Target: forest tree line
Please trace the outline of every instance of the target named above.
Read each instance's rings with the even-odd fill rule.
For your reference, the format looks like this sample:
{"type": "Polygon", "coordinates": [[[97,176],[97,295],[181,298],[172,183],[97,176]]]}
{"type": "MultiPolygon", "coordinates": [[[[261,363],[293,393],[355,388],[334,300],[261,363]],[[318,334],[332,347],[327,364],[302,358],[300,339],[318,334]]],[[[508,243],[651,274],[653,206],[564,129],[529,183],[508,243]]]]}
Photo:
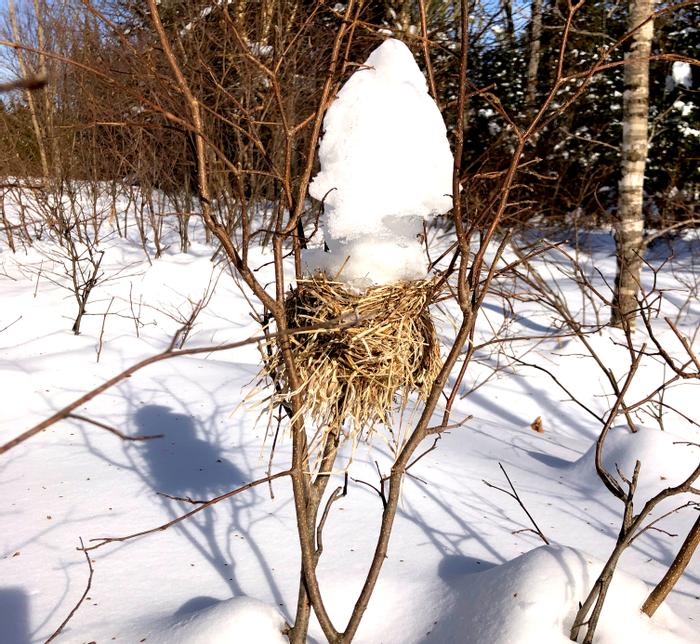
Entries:
{"type": "MultiPolygon", "coordinates": [[[[45,74],[49,82],[43,91],[9,91],[2,98],[0,173],[7,177],[46,177],[129,183],[164,191],[190,209],[197,194],[193,133],[175,118],[183,112],[183,99],[168,68],[145,3],[132,1],[10,0],[2,20],[3,59],[6,79],[45,74]]],[[[213,152],[212,191],[232,213],[244,202],[276,202],[290,190],[285,173],[295,183],[305,165],[309,126],[290,127],[314,116],[335,37],[343,18],[341,4],[295,0],[243,0],[225,4],[214,0],[164,0],[159,4],[162,23],[175,45],[183,72],[203,107],[204,124],[213,152]]],[[[624,83],[623,45],[604,53],[626,33],[629,4],[585,1],[573,21],[562,63],[570,80],[558,90],[541,131],[529,141],[506,221],[559,223],[574,220],[578,225],[609,224],[617,209],[624,83]],[[559,104],[578,91],[578,83],[603,55],[609,66],[593,75],[571,109],[558,113],[559,104]]],[[[560,62],[559,47],[568,11],[566,2],[549,0],[482,2],[471,2],[467,81],[469,90],[463,123],[465,141],[462,158],[467,213],[486,210],[499,188],[499,179],[515,146],[510,122],[526,124],[548,93],[560,62]]],[[[644,214],[647,227],[657,228],[692,219],[700,191],[700,110],[696,107],[700,70],[677,60],[699,50],[700,5],[683,2],[672,9],[657,3],[649,76],[649,148],[646,169],[644,214]],[[690,74],[680,83],[676,73],[683,64],[690,74]]],[[[431,88],[453,134],[458,125],[454,110],[459,82],[459,3],[444,0],[416,1],[362,2],[351,42],[337,80],[340,85],[380,41],[390,35],[407,43],[429,77],[431,88]]]]}

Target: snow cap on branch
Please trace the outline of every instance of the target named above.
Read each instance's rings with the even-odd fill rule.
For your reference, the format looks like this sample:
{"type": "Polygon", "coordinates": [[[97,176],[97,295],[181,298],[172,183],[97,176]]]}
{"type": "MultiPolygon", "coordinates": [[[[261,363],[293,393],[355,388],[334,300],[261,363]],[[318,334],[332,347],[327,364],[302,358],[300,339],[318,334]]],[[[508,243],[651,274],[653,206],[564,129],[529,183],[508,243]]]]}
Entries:
{"type": "Polygon", "coordinates": [[[377,48],[345,84],[328,110],[324,120],[324,132],[319,149],[320,170],[309,186],[311,197],[324,201],[326,217],[324,228],[327,244],[336,258],[322,258],[313,253],[308,255],[307,267],[331,273],[332,266],[341,266],[349,256],[341,277],[345,281],[363,277],[370,283],[381,284],[424,277],[427,267],[423,251],[415,236],[422,231],[423,220],[448,211],[452,205],[452,180],[453,160],[442,115],[428,92],[426,80],[408,48],[400,41],[391,38],[377,48]],[[373,254],[371,244],[379,244],[372,262],[366,260],[373,254]],[[388,248],[392,245],[401,250],[394,258],[388,248]]]}
{"type": "Polygon", "coordinates": [[[692,88],[693,83],[692,80],[692,71],[689,63],[682,61],[675,61],[672,66],[672,78],[675,86],[682,86],[689,89],[692,88]]]}

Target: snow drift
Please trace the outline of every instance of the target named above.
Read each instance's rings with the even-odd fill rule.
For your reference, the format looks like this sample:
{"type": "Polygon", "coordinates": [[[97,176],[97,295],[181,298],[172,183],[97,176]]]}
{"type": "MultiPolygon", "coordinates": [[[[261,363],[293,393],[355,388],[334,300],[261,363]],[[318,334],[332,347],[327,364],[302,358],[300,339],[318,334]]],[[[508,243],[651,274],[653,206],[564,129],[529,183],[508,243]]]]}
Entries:
{"type": "MultiPolygon", "coordinates": [[[[579,602],[584,600],[603,565],[600,561],[576,549],[558,546],[543,546],[530,551],[506,563],[482,572],[465,575],[456,581],[455,598],[452,608],[439,617],[437,624],[425,641],[430,642],[470,644],[565,644],[570,641],[568,636],[579,602]]],[[[626,642],[664,644],[679,644],[692,641],[692,635],[680,619],[667,606],[662,605],[652,620],[639,610],[650,589],[645,583],[621,571],[617,571],[609,590],[596,633],[596,641],[600,644],[620,644],[626,642]]]]}

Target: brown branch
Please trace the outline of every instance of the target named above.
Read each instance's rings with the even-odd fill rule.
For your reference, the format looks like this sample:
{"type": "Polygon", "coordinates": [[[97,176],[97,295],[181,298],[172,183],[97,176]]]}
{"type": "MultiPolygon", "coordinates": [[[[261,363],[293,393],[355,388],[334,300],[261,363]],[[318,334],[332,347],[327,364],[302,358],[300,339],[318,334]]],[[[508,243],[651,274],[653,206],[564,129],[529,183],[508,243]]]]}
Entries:
{"type": "MultiPolygon", "coordinates": [[[[217,345],[180,349],[168,349],[160,353],[141,360],[77,399],[48,418],[4,444],[0,448],[0,455],[6,452],[72,414],[73,411],[140,370],[152,364],[177,357],[222,351],[238,348],[280,336],[280,333],[269,333],[265,335],[252,336],[245,340],[217,345]]],[[[315,326],[286,332],[288,336],[306,333],[310,333],[320,330],[341,330],[358,324],[367,318],[356,315],[348,314],[340,318],[336,325],[334,320],[315,326]]]]}
{"type": "Polygon", "coordinates": [[[348,474],[346,470],[345,474],[343,486],[337,487],[330,496],[327,501],[323,512],[316,529],[316,559],[318,560],[322,554],[323,550],[323,531],[333,503],[339,499],[347,495],[348,485],[348,474]]]}
{"type": "Polygon", "coordinates": [[[106,320],[110,310],[115,298],[112,296],[106,311],[103,316],[99,337],[97,353],[96,362],[99,363],[103,346],[103,342],[106,320]]]}
{"type": "Polygon", "coordinates": [[[87,551],[85,552],[97,549],[109,543],[122,542],[157,532],[163,531],[220,502],[250,489],[256,486],[282,477],[291,475],[291,470],[285,470],[275,474],[258,479],[219,496],[204,502],[191,501],[194,503],[200,503],[196,508],[166,523],[156,527],[120,537],[111,537],[95,538],[88,540],[91,542],[99,542],[82,550],[87,551]]]}
{"type": "Polygon", "coordinates": [[[689,357],[691,362],[697,367],[698,371],[692,372],[685,370],[686,365],[678,366],[677,362],[673,358],[663,346],[654,331],[649,314],[643,304],[643,300],[639,299],[639,308],[640,316],[649,336],[659,355],[663,360],[680,378],[687,379],[695,379],[700,378],[700,362],[695,354],[686,338],[681,334],[674,323],[668,317],[664,318],[666,322],[674,333],[684,348],[689,357]]]}
{"type": "Polygon", "coordinates": [[[511,480],[502,464],[499,462],[498,464],[508,483],[511,491],[506,490],[502,488],[492,484],[485,480],[481,481],[490,488],[500,491],[515,499],[526,514],[534,527],[534,529],[525,529],[536,533],[546,545],[551,544],[539,527],[531,514],[526,507],[516,490],[511,480]]]}
{"type": "Polygon", "coordinates": [[[437,434],[441,434],[446,431],[453,429],[461,428],[465,424],[474,417],[470,414],[458,422],[449,424],[443,424],[435,426],[429,427],[425,430],[427,435],[437,434]]]}
{"type": "Polygon", "coordinates": [[[419,0],[419,6],[421,30],[421,36],[422,48],[431,96],[440,110],[439,96],[436,87],[429,46],[430,42],[428,35],[426,9],[426,4],[425,0],[419,0]]]}
{"type": "Polygon", "coordinates": [[[164,437],[164,434],[143,435],[137,436],[130,436],[111,426],[101,422],[79,414],[69,413],[66,418],[74,419],[91,424],[107,431],[119,437],[120,439],[128,441],[145,441],[164,437]]]}
{"type": "Polygon", "coordinates": [[[91,587],[94,571],[90,557],[85,548],[82,538],[80,538],[80,546],[79,550],[83,551],[89,568],[89,574],[86,586],[81,597],[65,619],[49,638],[44,643],[48,644],[56,638],[62,631],[80,607],[86,598],[91,587]]]}
{"type": "Polygon", "coordinates": [[[4,83],[0,83],[0,94],[18,89],[22,89],[32,91],[42,89],[47,86],[48,79],[45,74],[36,74],[36,75],[23,79],[19,79],[4,83]]]}
{"type": "Polygon", "coordinates": [[[377,487],[369,482],[359,479],[352,478],[353,482],[363,485],[368,487],[378,494],[382,503],[384,509],[386,509],[387,503],[386,496],[384,490],[384,481],[380,475],[380,483],[381,487],[377,487]]]}
{"type": "Polygon", "coordinates": [[[5,331],[21,320],[23,316],[20,315],[17,319],[7,325],[1,329],[0,328],[0,333],[4,332],[5,331]]]}
{"type": "Polygon", "coordinates": [[[543,372],[551,378],[557,386],[569,396],[570,400],[576,404],[600,422],[604,423],[604,418],[596,413],[586,405],[577,399],[569,389],[564,384],[560,382],[554,374],[546,368],[536,364],[526,362],[514,356],[507,356],[512,360],[523,366],[530,367],[543,372]]]}
{"type": "MultiPolygon", "coordinates": [[[[689,507],[692,507],[700,511],[700,503],[696,501],[689,501],[664,513],[644,526],[640,527],[638,531],[630,537],[629,544],[633,543],[636,539],[647,531],[652,530],[658,531],[673,537],[678,536],[656,526],[660,521],[689,507]]],[[[687,491],[693,494],[699,494],[691,485],[687,491]]]]}
{"type": "Polygon", "coordinates": [[[650,617],[652,617],[657,609],[663,602],[675,585],[685,570],[700,542],[700,513],[689,532],[674,560],[664,576],[647,598],[642,607],[642,611],[650,617]]]}
{"type": "Polygon", "coordinates": [[[166,498],[177,501],[188,503],[194,505],[198,505],[202,504],[207,503],[207,500],[194,499],[189,496],[184,497],[175,495],[171,495],[163,492],[156,492],[157,495],[166,498]]]}
{"type": "Polygon", "coordinates": [[[75,410],[112,387],[145,367],[158,362],[176,357],[221,351],[240,347],[264,340],[264,336],[255,336],[245,340],[217,346],[212,346],[174,350],[168,350],[147,358],[136,363],[87,393],[80,397],[51,416],[8,442],[0,446],[0,454],[3,454],[13,448],[65,418],[75,410]]]}
{"type": "Polygon", "coordinates": [[[628,493],[621,492],[623,501],[625,505],[625,512],[616,545],[584,602],[580,606],[570,631],[570,639],[576,642],[581,627],[587,625],[587,631],[584,641],[591,642],[605,597],[619,559],[638,534],[642,523],[653,509],[662,501],[670,497],[687,492],[700,494],[691,486],[700,475],[700,463],[680,485],[664,489],[646,502],[638,515],[632,517],[632,505],[640,468],[640,462],[636,461],[635,471],[628,493]],[[595,602],[591,617],[587,619],[588,613],[595,602]]]}
{"type": "Polygon", "coordinates": [[[689,342],[679,331],[677,327],[671,319],[666,316],[664,319],[676,336],[684,348],[689,357],[698,370],[698,377],[700,377],[700,361],[692,349],[689,342]]]}
{"type": "Polygon", "coordinates": [[[414,465],[428,454],[436,449],[439,441],[441,438],[441,433],[438,432],[431,446],[417,456],[406,466],[405,470],[406,474],[414,465]]]}
{"type": "Polygon", "coordinates": [[[632,364],[620,391],[596,442],[595,459],[595,463],[596,471],[608,490],[618,498],[625,501],[625,494],[620,485],[604,467],[602,463],[602,454],[604,442],[621,406],[622,406],[624,397],[636,373],[639,366],[647,344],[644,344],[632,364]]]}

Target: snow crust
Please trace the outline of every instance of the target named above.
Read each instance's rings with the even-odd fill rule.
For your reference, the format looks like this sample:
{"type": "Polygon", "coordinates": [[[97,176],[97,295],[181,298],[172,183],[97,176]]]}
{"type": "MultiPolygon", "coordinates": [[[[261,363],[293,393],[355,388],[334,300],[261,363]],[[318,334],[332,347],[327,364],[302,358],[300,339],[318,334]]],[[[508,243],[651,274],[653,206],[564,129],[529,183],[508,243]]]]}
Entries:
{"type": "Polygon", "coordinates": [[[453,160],[446,134],[446,128],[438,107],[428,93],[426,80],[407,46],[395,39],[389,39],[372,52],[362,67],[356,71],[341,89],[324,117],[324,130],[319,149],[320,171],[311,182],[309,192],[312,197],[323,201],[325,210],[324,230],[326,242],[333,257],[327,258],[320,252],[307,253],[305,261],[308,271],[321,270],[332,276],[346,263],[339,279],[364,286],[369,283],[381,284],[424,277],[427,269],[425,253],[417,237],[421,232],[423,220],[448,211],[452,204],[452,174],[453,160]]]}

